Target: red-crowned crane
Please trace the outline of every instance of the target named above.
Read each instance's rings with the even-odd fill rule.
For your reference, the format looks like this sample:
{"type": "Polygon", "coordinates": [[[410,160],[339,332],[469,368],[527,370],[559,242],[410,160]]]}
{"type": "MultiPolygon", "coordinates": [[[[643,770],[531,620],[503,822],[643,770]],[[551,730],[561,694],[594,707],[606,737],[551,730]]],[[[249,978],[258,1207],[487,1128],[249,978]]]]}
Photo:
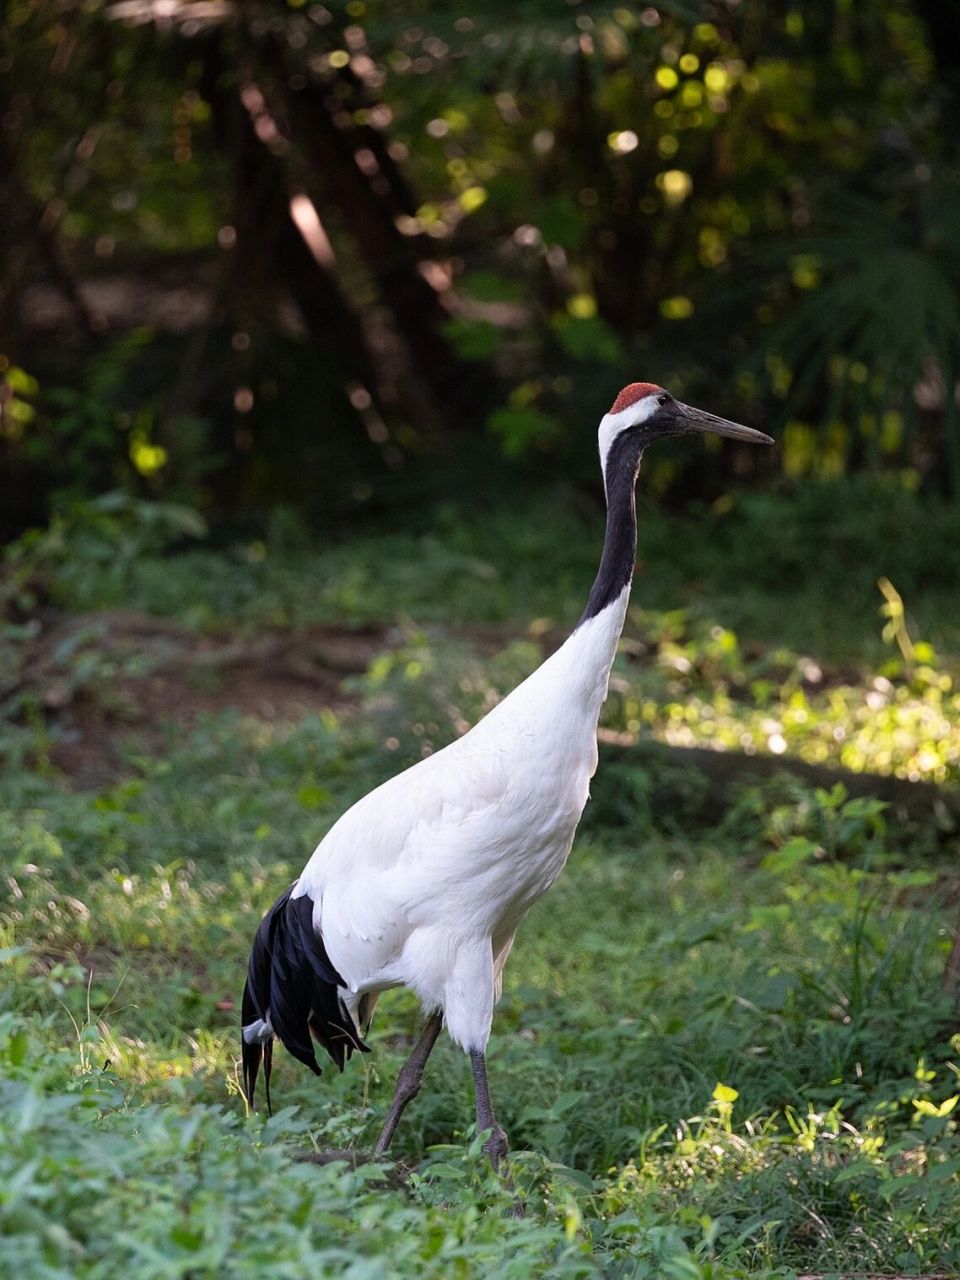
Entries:
{"type": "Polygon", "coordinates": [[[580,621],[565,643],[464,736],[381,785],[352,806],[326,834],[294,885],[269,909],[255,936],[242,1005],[242,1057],[245,1094],[252,1105],[261,1059],[264,1064],[268,1100],[273,1037],[318,1075],[320,1071],[312,1041],[320,1043],[340,1069],[354,1050],[367,1051],[363,1042],[379,992],[402,985],[416,993],[427,1016],[425,1026],[399,1080],[375,1153],[385,1153],[405,1106],[418,1092],[428,1057],[445,1022],[449,1034],[470,1056],[475,1086],[477,1131],[490,1133],[485,1145],[495,1168],[508,1147],[489,1098],[485,1054],[504,966],[519,926],[534,903],[551,887],[566,862],[597,763],[597,725],[628,604],[636,550],[635,485],[644,448],[659,439],[700,431],[752,442],[773,443],[765,434],[680,403],[658,385],[640,382],[625,387],[599,425],[599,447],[607,504],[606,532],[600,565],[580,621]]]}

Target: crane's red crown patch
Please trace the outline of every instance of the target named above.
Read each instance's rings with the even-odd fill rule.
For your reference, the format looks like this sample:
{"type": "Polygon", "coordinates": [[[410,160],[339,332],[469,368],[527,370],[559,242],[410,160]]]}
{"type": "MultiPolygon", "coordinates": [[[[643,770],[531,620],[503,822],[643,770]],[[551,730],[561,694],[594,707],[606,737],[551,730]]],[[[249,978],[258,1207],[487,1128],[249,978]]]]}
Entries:
{"type": "Polygon", "coordinates": [[[628,385],[621,390],[613,404],[610,413],[617,413],[627,408],[646,396],[662,392],[663,388],[655,384],[644,382],[636,382],[628,385]]]}

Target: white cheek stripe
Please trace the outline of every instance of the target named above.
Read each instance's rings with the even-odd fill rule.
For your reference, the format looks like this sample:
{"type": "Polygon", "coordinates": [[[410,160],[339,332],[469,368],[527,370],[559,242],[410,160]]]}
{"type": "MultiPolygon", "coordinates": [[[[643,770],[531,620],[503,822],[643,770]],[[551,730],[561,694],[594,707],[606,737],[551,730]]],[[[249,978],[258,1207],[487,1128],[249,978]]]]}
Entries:
{"type": "Polygon", "coordinates": [[[640,424],[645,421],[657,410],[657,395],[652,394],[642,398],[633,404],[617,413],[607,413],[602,419],[599,427],[598,440],[600,458],[602,471],[605,479],[607,457],[614,441],[621,432],[629,427],[640,424]]]}

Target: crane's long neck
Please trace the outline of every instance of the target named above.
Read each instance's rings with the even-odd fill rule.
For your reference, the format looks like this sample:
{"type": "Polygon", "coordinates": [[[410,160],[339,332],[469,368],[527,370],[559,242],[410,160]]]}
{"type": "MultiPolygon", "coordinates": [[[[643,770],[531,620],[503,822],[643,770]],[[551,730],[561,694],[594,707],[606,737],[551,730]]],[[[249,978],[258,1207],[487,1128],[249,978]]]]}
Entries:
{"type": "Polygon", "coordinates": [[[484,719],[489,732],[498,732],[505,719],[509,721],[512,740],[521,745],[540,741],[544,734],[557,738],[550,750],[581,752],[587,739],[596,752],[595,729],[608,688],[610,672],[625,618],[635,558],[636,528],[634,488],[642,445],[634,438],[613,441],[604,467],[607,502],[607,525],[601,561],[583,616],[564,644],[484,719]]]}
{"type": "Polygon", "coordinates": [[[637,532],[635,501],[635,486],[640,460],[640,443],[634,438],[623,436],[615,440],[605,460],[604,472],[607,507],[605,539],[599,568],[577,629],[615,604],[630,587],[635,563],[637,532]]]}
{"type": "Polygon", "coordinates": [[[582,711],[595,724],[607,692],[610,672],[625,618],[635,561],[637,528],[634,491],[642,447],[636,436],[621,436],[614,441],[604,462],[607,515],[605,538],[600,564],[583,614],[575,630],[563,647],[571,691],[582,698],[582,711]]]}

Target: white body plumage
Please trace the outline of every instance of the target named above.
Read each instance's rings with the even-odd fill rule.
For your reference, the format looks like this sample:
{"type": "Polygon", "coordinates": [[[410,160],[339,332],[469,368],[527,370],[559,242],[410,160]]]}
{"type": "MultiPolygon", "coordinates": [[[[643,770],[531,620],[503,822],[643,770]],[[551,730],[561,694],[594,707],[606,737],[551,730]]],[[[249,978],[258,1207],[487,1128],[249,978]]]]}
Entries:
{"type": "Polygon", "coordinates": [[[402,984],[415,991],[426,1009],[442,1008],[450,1036],[467,1051],[486,1047],[502,967],[519,924],[534,903],[550,888],[566,862],[597,763],[596,730],[630,590],[625,587],[617,602],[586,622],[541,666],[463,737],[375,789],[344,814],[320,843],[293,889],[293,898],[308,894],[313,902],[313,919],[330,959],[345,981],[344,1000],[356,1020],[359,996],[402,984]]]}

